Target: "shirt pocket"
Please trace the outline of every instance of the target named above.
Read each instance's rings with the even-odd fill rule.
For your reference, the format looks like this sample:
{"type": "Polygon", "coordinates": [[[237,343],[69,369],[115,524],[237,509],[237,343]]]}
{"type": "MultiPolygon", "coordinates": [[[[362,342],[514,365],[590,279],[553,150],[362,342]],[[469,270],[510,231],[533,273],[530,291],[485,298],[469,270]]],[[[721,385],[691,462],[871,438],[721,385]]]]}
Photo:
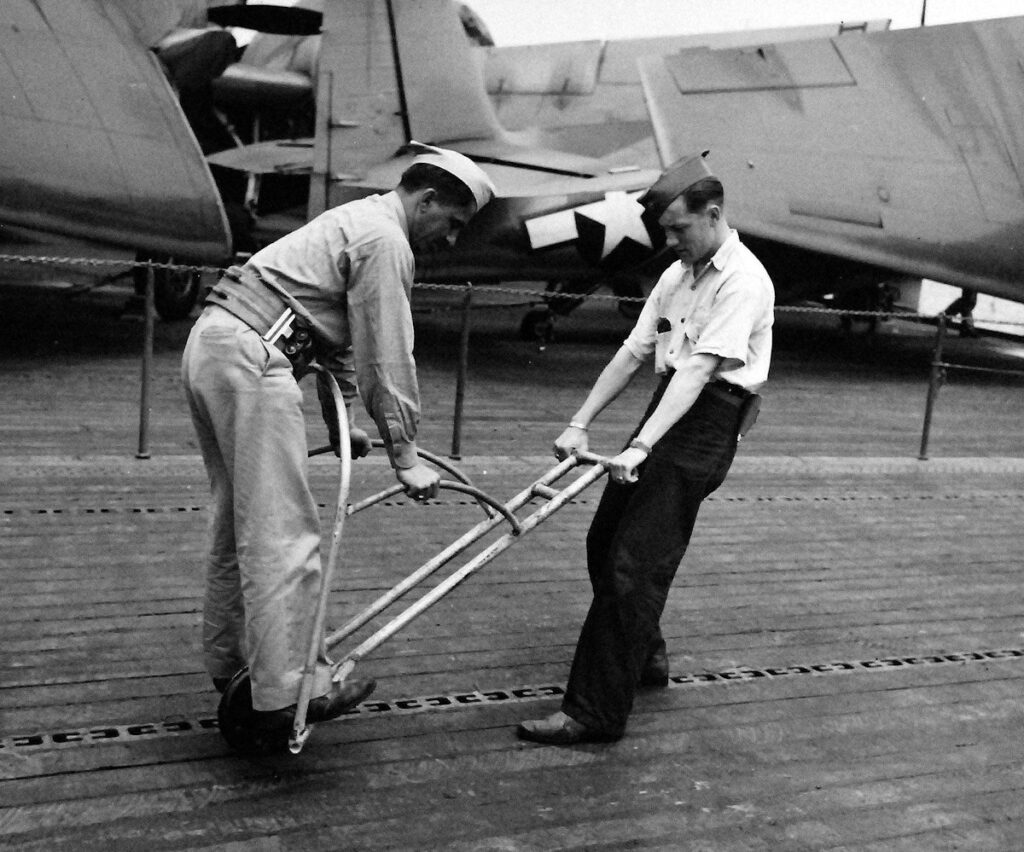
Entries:
{"type": "Polygon", "coordinates": [[[683,323],[683,335],[693,343],[699,342],[701,336],[708,324],[710,316],[710,306],[700,306],[691,310],[690,314],[683,323]]]}

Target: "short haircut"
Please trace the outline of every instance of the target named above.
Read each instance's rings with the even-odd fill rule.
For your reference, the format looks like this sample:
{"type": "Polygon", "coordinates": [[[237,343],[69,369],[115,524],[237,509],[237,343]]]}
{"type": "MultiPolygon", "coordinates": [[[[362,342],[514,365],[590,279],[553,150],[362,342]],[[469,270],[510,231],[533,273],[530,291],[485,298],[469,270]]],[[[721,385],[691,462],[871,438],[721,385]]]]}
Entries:
{"type": "Polygon", "coordinates": [[[438,203],[461,207],[475,205],[475,198],[471,189],[461,180],[450,172],[432,164],[423,162],[413,164],[403,173],[399,185],[403,190],[412,193],[425,188],[432,188],[436,191],[438,203]]]}
{"type": "Polygon", "coordinates": [[[689,213],[700,213],[710,204],[716,204],[724,207],[724,188],[720,180],[714,177],[708,177],[700,180],[688,187],[681,195],[689,213]]]}

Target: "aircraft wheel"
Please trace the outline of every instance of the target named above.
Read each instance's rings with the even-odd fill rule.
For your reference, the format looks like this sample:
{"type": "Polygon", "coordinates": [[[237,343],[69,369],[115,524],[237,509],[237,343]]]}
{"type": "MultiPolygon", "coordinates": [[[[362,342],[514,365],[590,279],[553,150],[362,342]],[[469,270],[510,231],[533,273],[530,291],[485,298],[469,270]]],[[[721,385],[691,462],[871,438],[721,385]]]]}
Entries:
{"type": "MultiPolygon", "coordinates": [[[[155,273],[155,281],[154,302],[157,313],[164,321],[175,321],[188,318],[198,299],[201,287],[201,274],[190,270],[156,268],[155,273]]],[[[135,289],[138,294],[145,294],[147,270],[145,267],[136,267],[134,271],[135,289]]],[[[168,258],[145,257],[140,255],[137,259],[141,262],[149,260],[157,262],[169,262],[168,258]]]]}
{"type": "Polygon", "coordinates": [[[554,324],[551,311],[547,309],[530,310],[522,320],[520,327],[520,339],[527,341],[539,341],[543,343],[550,343],[554,335],[554,324]]]}
{"type": "Polygon", "coordinates": [[[629,320],[634,322],[639,318],[643,305],[640,303],[629,301],[619,300],[617,303],[617,308],[620,315],[629,320]]]}
{"type": "Polygon", "coordinates": [[[254,726],[254,713],[252,705],[251,684],[248,667],[244,667],[233,676],[221,697],[218,707],[218,723],[221,734],[227,742],[234,750],[247,755],[265,755],[287,750],[290,730],[266,732],[256,730],[254,726]]]}

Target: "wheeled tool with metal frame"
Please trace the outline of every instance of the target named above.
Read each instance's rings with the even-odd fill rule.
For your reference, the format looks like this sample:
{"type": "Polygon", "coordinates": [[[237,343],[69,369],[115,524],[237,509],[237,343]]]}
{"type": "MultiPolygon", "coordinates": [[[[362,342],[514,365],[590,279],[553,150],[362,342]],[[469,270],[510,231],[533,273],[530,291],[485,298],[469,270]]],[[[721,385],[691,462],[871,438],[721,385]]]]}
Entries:
{"type": "MultiPolygon", "coordinates": [[[[333,400],[340,439],[340,457],[337,504],[328,558],[322,572],[321,585],[293,726],[286,744],[292,753],[299,754],[313,729],[306,719],[318,661],[347,638],[500,525],[507,523],[511,529],[492,543],[331,665],[333,682],[340,684],[350,677],[357,663],[462,583],[605,474],[611,460],[589,453],[579,453],[561,462],[504,504],[474,486],[458,469],[434,455],[420,449],[419,456],[455,478],[441,480],[440,489],[459,491],[473,497],[484,510],[486,517],[331,634],[324,636],[329,591],[340,559],[343,528],[346,517],[401,493],[404,489],[399,483],[354,504],[349,504],[352,459],[344,399],[333,375],[314,363],[313,367],[326,382],[333,400]],[[552,486],[580,464],[589,468],[561,491],[552,486]],[[521,521],[515,513],[539,497],[546,501],[521,521]]],[[[247,668],[235,674],[221,698],[218,713],[219,728],[229,744],[240,751],[253,753],[283,750],[285,743],[282,734],[266,734],[252,728],[251,686],[247,668]]],[[[310,451],[310,456],[332,451],[329,446],[310,451]]]]}

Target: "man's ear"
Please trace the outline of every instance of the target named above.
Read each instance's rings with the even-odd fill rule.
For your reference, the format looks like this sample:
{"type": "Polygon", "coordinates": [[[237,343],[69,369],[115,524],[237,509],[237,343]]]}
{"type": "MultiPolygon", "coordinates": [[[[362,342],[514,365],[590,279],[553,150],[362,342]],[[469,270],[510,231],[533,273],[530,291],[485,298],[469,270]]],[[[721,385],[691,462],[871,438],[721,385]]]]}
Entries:
{"type": "Polygon", "coordinates": [[[437,194],[437,190],[432,187],[428,187],[423,190],[419,200],[419,204],[427,205],[436,200],[437,194]]]}

